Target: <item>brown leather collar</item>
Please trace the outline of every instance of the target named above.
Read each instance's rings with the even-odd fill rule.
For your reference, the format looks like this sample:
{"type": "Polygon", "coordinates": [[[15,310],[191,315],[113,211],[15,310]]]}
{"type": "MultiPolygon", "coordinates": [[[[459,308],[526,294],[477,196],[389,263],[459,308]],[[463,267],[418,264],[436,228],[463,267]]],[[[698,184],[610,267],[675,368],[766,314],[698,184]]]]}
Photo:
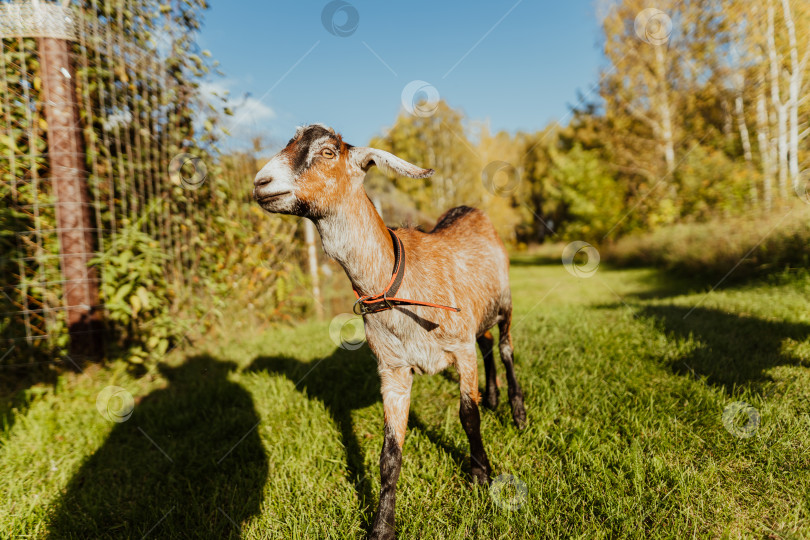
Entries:
{"type": "Polygon", "coordinates": [[[460,312],[460,308],[427,302],[399,298],[394,297],[404,279],[405,267],[405,251],[402,242],[393,230],[388,228],[389,233],[392,239],[394,250],[394,267],[391,280],[383,292],[378,294],[361,297],[355,288],[354,290],[357,300],[353,307],[354,313],[360,315],[387,310],[399,305],[414,305],[438,308],[456,312],[460,312]]]}

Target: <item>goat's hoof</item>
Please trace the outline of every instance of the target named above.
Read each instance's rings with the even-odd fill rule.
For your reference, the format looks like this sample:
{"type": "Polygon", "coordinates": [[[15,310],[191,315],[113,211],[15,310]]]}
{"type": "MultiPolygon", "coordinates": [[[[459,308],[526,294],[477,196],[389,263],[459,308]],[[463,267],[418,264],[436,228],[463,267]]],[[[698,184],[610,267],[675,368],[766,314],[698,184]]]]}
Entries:
{"type": "Polygon", "coordinates": [[[524,407],[520,407],[520,409],[513,412],[513,419],[516,426],[519,430],[525,429],[527,425],[527,419],[524,407]]]}
{"type": "Polygon", "coordinates": [[[499,396],[497,392],[489,393],[491,392],[485,392],[483,396],[483,406],[490,410],[495,410],[497,407],[499,399],[499,396]]]}
{"type": "Polygon", "coordinates": [[[471,470],[473,485],[479,485],[488,486],[491,482],[491,471],[480,467],[476,467],[471,470]]]}
{"type": "Polygon", "coordinates": [[[386,526],[379,526],[378,527],[376,523],[368,537],[368,540],[395,540],[396,537],[394,531],[393,527],[385,525],[386,526]]]}

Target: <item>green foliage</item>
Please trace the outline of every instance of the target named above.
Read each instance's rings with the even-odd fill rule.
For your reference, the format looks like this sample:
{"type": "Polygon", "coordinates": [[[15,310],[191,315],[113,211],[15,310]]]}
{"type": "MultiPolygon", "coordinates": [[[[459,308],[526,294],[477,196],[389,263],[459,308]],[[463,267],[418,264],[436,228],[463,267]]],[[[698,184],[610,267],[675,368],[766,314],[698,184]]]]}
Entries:
{"type": "Polygon", "coordinates": [[[417,165],[432,168],[437,172],[429,178],[417,179],[398,177],[386,180],[383,174],[375,169],[369,176],[368,184],[372,190],[389,180],[396,189],[408,196],[417,210],[425,213],[434,219],[449,208],[463,204],[480,205],[484,191],[481,182],[482,165],[471,143],[466,137],[462,113],[449,107],[444,101],[438,101],[434,114],[425,117],[403,113],[398,117],[394,126],[383,136],[371,140],[370,146],[385,150],[417,165]]]}
{"type": "MultiPolygon", "coordinates": [[[[203,0],[183,0],[178,2],[85,0],[69,4],[76,18],[84,20],[81,38],[72,43],[75,88],[83,130],[87,180],[96,248],[104,252],[95,262],[100,270],[102,302],[108,308],[110,356],[124,354],[133,362],[154,364],[176,339],[184,319],[198,318],[192,329],[201,332],[236,311],[249,308],[263,315],[261,323],[305,314],[310,302],[301,298],[303,279],[296,260],[299,241],[294,220],[276,220],[260,214],[250,198],[250,179],[257,170],[255,156],[220,156],[219,151],[219,121],[227,112],[204,100],[198,85],[216,64],[195,43],[207,3],[203,0]],[[195,155],[208,174],[191,169],[189,161],[175,172],[173,158],[182,154],[195,155]],[[199,172],[191,189],[182,182],[199,172]]],[[[0,138],[0,262],[2,294],[0,298],[0,357],[15,339],[15,352],[0,362],[49,361],[68,343],[62,307],[62,286],[53,184],[49,181],[47,135],[36,39],[3,39],[4,71],[0,76],[2,94],[16,97],[3,101],[3,129],[0,138]]]]}
{"type": "Polygon", "coordinates": [[[112,357],[123,357],[133,364],[146,364],[150,367],[161,360],[170,347],[178,341],[185,332],[187,323],[177,317],[172,307],[174,294],[166,279],[165,264],[168,258],[153,238],[141,231],[139,222],[126,226],[104,252],[91,263],[98,266],[102,278],[101,298],[114,347],[110,352],[112,357]]]}
{"type": "Polygon", "coordinates": [[[724,152],[703,146],[696,146],[687,154],[675,173],[677,185],[677,204],[679,208],[679,217],[685,220],[705,221],[713,217],[738,215],[752,206],[752,186],[754,191],[762,176],[751,167],[733,160],[724,152]]]}
{"type": "MultiPolygon", "coordinates": [[[[251,195],[252,178],[261,166],[252,152],[223,155],[214,169],[214,177],[210,188],[217,198],[217,214],[200,233],[198,278],[205,287],[205,298],[208,303],[192,298],[206,309],[213,308],[220,322],[229,327],[235,318],[240,318],[257,327],[271,321],[292,320],[312,312],[312,299],[305,291],[307,279],[303,274],[304,260],[299,218],[289,216],[269,215],[256,204],[251,195]]],[[[216,322],[217,318],[211,317],[211,323],[216,322]]]]}
{"type": "Polygon", "coordinates": [[[564,238],[595,241],[600,241],[611,229],[621,214],[623,208],[624,196],[623,190],[610,173],[595,151],[584,150],[578,144],[566,154],[554,154],[550,175],[551,181],[548,190],[546,207],[557,207],[551,213],[562,217],[560,232],[564,238]]]}

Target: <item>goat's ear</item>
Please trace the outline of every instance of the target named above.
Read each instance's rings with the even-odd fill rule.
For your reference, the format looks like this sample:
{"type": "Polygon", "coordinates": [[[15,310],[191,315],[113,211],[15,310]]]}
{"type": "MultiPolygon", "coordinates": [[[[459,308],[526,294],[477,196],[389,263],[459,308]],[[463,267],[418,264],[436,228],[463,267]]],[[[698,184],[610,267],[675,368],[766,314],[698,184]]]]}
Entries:
{"type": "Polygon", "coordinates": [[[389,174],[414,178],[426,178],[432,175],[435,171],[432,169],[424,169],[410,163],[386,151],[368,147],[353,147],[350,151],[350,158],[359,168],[365,172],[375,165],[382,171],[389,174]]]}

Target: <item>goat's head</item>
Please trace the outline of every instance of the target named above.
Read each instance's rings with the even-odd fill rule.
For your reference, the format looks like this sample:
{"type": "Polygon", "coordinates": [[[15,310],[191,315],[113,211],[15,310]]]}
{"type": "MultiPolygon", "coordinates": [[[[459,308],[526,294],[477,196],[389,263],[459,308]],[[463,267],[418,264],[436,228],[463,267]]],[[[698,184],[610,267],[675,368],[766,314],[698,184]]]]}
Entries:
{"type": "Polygon", "coordinates": [[[273,212],[316,218],[327,215],[343,201],[348,200],[363,189],[363,178],[370,167],[374,165],[388,173],[415,178],[424,178],[433,174],[433,169],[423,169],[385,151],[364,147],[354,147],[344,142],[341,136],[331,129],[319,123],[299,128],[283,150],[273,157],[257,174],[254,181],[254,197],[264,209],[273,212]]]}

